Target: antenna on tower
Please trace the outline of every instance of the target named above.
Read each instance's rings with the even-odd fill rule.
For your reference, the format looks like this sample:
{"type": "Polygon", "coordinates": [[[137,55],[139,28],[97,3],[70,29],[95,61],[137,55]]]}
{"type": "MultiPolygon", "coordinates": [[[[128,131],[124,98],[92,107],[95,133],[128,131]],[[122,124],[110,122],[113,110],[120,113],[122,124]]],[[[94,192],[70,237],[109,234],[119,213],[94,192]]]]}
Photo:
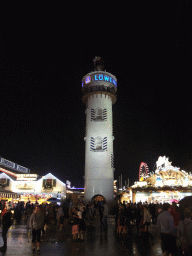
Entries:
{"type": "Polygon", "coordinates": [[[104,61],[101,57],[97,56],[99,57],[96,56],[93,60],[94,64],[94,71],[102,71],[104,68],[104,61]]]}

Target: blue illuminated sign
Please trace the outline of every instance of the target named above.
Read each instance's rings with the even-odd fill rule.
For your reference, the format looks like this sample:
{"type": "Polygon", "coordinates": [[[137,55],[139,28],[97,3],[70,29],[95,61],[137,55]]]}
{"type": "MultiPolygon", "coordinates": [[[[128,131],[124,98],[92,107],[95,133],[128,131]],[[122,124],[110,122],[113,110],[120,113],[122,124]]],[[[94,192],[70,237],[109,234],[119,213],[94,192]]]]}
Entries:
{"type": "Polygon", "coordinates": [[[112,83],[116,86],[117,86],[117,83],[112,77],[101,74],[97,74],[99,75],[95,75],[94,78],[95,81],[106,81],[112,83]]]}
{"type": "Polygon", "coordinates": [[[89,76],[88,75],[85,79],[85,84],[87,84],[91,82],[91,77],[89,76]]]}

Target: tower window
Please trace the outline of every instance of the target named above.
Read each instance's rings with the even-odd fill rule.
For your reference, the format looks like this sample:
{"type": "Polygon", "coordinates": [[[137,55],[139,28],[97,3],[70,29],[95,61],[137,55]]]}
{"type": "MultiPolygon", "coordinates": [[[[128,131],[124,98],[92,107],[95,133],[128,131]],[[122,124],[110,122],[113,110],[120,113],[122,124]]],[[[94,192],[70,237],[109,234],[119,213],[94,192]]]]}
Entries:
{"type": "Polygon", "coordinates": [[[103,149],[102,146],[103,142],[102,138],[98,137],[95,139],[95,149],[98,150],[102,150],[103,149]]]}
{"type": "Polygon", "coordinates": [[[96,109],[96,119],[98,119],[102,120],[103,118],[103,116],[102,109],[96,109]]]}
{"type": "Polygon", "coordinates": [[[90,150],[96,152],[100,152],[107,151],[107,137],[102,138],[98,136],[98,137],[95,138],[91,137],[90,142],[90,150]]]}
{"type": "Polygon", "coordinates": [[[91,121],[106,121],[107,119],[107,109],[104,109],[98,108],[96,109],[91,109],[91,121]]]}

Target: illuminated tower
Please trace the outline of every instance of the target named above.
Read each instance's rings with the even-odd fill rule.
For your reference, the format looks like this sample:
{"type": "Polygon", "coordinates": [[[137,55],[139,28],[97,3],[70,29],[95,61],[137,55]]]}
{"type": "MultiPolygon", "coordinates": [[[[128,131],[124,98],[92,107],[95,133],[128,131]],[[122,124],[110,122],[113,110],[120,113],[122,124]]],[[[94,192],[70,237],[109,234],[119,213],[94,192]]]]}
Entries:
{"type": "Polygon", "coordinates": [[[86,105],[86,112],[85,110],[86,117],[85,146],[85,177],[84,175],[85,183],[85,204],[95,196],[99,195],[104,197],[109,207],[114,201],[114,166],[113,143],[114,138],[113,134],[112,109],[112,104],[116,103],[117,80],[115,76],[103,70],[104,65],[102,59],[99,57],[95,57],[94,62],[94,72],[89,73],[82,78],[82,87],[83,95],[82,100],[86,105]]]}

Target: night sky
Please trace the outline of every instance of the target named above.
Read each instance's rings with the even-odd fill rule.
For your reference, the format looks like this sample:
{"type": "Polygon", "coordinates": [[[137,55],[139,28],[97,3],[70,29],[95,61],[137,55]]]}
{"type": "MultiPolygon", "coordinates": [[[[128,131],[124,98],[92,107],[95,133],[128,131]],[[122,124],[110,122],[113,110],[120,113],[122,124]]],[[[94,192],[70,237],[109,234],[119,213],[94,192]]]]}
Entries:
{"type": "Polygon", "coordinates": [[[160,155],[166,155],[174,166],[180,167],[186,171],[192,171],[192,105],[191,101],[192,69],[192,44],[191,15],[192,5],[190,1],[173,1],[169,4],[157,3],[150,4],[140,3],[121,5],[107,5],[97,3],[87,6],[73,4],[64,6],[58,4],[46,5],[13,5],[1,10],[0,21],[1,25],[0,38],[0,156],[31,169],[31,173],[44,175],[50,172],[63,181],[70,180],[75,187],[83,187],[85,148],[84,140],[85,132],[85,106],[82,102],[81,81],[83,76],[93,70],[93,60],[95,56],[101,56],[105,62],[105,70],[116,76],[118,84],[117,95],[117,101],[113,106],[114,148],[115,180],[122,174],[124,180],[130,178],[130,185],[138,180],[139,166],[142,161],[147,163],[150,171],[154,171],[155,163],[160,155]]]}

